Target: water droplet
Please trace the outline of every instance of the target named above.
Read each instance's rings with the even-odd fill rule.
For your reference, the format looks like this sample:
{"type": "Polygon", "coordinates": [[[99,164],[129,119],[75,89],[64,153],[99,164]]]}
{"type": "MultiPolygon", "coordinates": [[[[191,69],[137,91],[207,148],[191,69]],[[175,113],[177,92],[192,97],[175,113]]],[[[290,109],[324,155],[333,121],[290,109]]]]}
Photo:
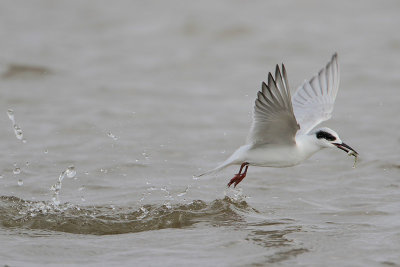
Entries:
{"type": "Polygon", "coordinates": [[[13,173],[16,175],[20,174],[21,173],[21,169],[18,167],[17,167],[13,169],[13,173]]]}
{"type": "Polygon", "coordinates": [[[65,176],[65,171],[64,171],[60,173],[59,178],[59,182],[61,183],[65,176]]]}
{"type": "Polygon", "coordinates": [[[23,133],[20,127],[16,124],[14,124],[14,130],[15,136],[16,136],[18,140],[22,140],[23,138],[23,133]]]}
{"type": "Polygon", "coordinates": [[[13,122],[15,121],[14,116],[14,111],[12,109],[8,109],[7,114],[10,120],[13,122]]]}
{"type": "Polygon", "coordinates": [[[84,197],[85,196],[81,196],[81,201],[84,202],[86,201],[84,197]]]}
{"type": "Polygon", "coordinates": [[[3,179],[3,175],[1,173],[0,175],[0,179],[3,179]]]}
{"type": "Polygon", "coordinates": [[[56,192],[57,191],[61,190],[62,184],[61,182],[57,182],[54,186],[56,192]]]}
{"type": "Polygon", "coordinates": [[[25,138],[23,139],[22,140],[23,143],[27,143],[27,141],[25,138]]]}
{"type": "MultiPolygon", "coordinates": [[[[24,140],[23,137],[23,133],[20,127],[16,124],[13,110],[11,109],[10,108],[7,112],[7,114],[13,125],[13,129],[16,136],[18,140],[24,140]]],[[[26,143],[26,140],[25,141],[26,143]]]]}
{"type": "Polygon", "coordinates": [[[85,189],[85,185],[82,185],[79,189],[78,187],[78,191],[81,191],[85,189]]]}
{"type": "Polygon", "coordinates": [[[68,178],[71,178],[75,177],[76,173],[75,167],[73,166],[71,166],[66,169],[65,174],[66,174],[68,178]]]}
{"type": "Polygon", "coordinates": [[[140,220],[143,219],[145,216],[146,218],[146,216],[149,212],[145,207],[141,207],[140,210],[142,213],[143,214],[139,216],[136,218],[140,220]]]}
{"type": "Polygon", "coordinates": [[[117,137],[113,134],[110,132],[109,131],[107,135],[115,141],[119,140],[118,139],[118,137],[117,137]]]}
{"type": "Polygon", "coordinates": [[[46,154],[48,154],[48,150],[46,148],[44,152],[46,154]]]}
{"type": "Polygon", "coordinates": [[[188,185],[185,190],[182,192],[176,195],[179,197],[186,195],[188,191],[189,187],[188,185]]]}
{"type": "Polygon", "coordinates": [[[149,153],[148,155],[145,151],[143,152],[142,153],[143,157],[147,160],[150,158],[149,153]]]}
{"type": "Polygon", "coordinates": [[[27,160],[26,165],[27,166],[31,165],[30,164],[27,160]]]}
{"type": "Polygon", "coordinates": [[[56,195],[52,197],[53,204],[57,206],[60,204],[60,199],[59,201],[58,195],[56,195]]]}
{"type": "Polygon", "coordinates": [[[22,186],[23,184],[23,180],[19,179],[17,183],[19,185],[17,186],[22,186]]]}
{"type": "Polygon", "coordinates": [[[163,191],[168,192],[167,189],[167,187],[165,186],[163,187],[161,187],[160,190],[163,191]]]}
{"type": "Polygon", "coordinates": [[[193,180],[198,180],[200,178],[197,176],[193,175],[192,179],[193,177],[193,180]]]}

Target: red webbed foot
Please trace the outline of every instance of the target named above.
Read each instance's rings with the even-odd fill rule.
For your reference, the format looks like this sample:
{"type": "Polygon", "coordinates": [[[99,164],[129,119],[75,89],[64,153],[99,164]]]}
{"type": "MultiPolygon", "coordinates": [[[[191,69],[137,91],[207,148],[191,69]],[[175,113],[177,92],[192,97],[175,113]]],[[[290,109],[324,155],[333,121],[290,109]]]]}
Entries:
{"type": "Polygon", "coordinates": [[[227,185],[229,188],[233,183],[235,188],[246,176],[248,167],[248,163],[246,162],[242,164],[240,168],[239,173],[235,174],[235,175],[230,181],[227,185]],[[241,174],[243,167],[245,167],[243,174],[242,172],[241,174]]]}

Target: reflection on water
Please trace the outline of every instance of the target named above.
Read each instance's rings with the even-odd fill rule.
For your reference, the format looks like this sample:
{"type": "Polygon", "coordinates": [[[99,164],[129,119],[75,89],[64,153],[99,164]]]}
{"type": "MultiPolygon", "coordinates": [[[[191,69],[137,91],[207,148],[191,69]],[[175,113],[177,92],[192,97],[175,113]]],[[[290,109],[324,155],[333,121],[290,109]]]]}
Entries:
{"type": "Polygon", "coordinates": [[[283,219],[279,221],[265,221],[258,223],[254,224],[250,224],[248,228],[253,229],[246,239],[253,242],[258,245],[268,249],[269,253],[265,256],[265,260],[252,265],[259,266],[264,266],[269,263],[275,263],[283,261],[296,256],[303,253],[308,252],[308,249],[302,247],[298,247],[294,245],[292,240],[286,236],[289,234],[299,232],[302,230],[302,227],[293,225],[293,220],[289,219],[283,219]]]}

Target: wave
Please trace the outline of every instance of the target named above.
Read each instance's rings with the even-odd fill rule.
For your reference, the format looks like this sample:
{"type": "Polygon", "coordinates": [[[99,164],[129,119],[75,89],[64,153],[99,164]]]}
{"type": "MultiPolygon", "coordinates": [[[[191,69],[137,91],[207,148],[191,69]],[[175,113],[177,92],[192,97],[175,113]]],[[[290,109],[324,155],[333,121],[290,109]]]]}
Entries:
{"type": "Polygon", "coordinates": [[[0,222],[3,227],[10,228],[38,230],[47,230],[77,234],[108,235],[140,232],[170,228],[183,228],[191,226],[197,223],[203,222],[215,225],[232,225],[232,223],[238,223],[243,222],[243,213],[258,212],[250,207],[246,201],[237,201],[227,196],[222,199],[218,199],[208,203],[201,200],[195,200],[188,204],[166,205],[144,205],[138,208],[107,206],[80,206],[67,203],[56,205],[52,202],[40,201],[28,201],[12,196],[0,196],[0,222]]]}

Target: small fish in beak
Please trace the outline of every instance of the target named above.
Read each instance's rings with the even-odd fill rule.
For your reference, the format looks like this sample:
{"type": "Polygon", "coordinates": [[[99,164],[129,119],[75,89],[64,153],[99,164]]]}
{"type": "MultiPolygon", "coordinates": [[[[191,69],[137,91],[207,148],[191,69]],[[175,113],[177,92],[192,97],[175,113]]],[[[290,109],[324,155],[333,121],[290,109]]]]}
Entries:
{"type": "Polygon", "coordinates": [[[346,144],[344,143],[338,144],[340,143],[336,143],[333,145],[335,145],[340,149],[346,152],[347,152],[348,156],[354,156],[354,161],[353,168],[357,167],[356,166],[357,161],[358,157],[359,154],[352,148],[346,144]]]}

